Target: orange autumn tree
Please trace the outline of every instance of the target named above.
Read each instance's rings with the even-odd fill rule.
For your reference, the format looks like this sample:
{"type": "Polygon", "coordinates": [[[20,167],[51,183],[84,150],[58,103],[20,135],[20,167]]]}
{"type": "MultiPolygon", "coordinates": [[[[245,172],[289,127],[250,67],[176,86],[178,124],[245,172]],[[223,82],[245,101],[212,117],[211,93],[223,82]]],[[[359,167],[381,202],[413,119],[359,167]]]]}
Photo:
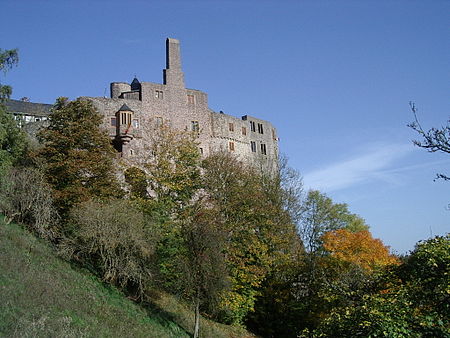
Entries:
{"type": "Polygon", "coordinates": [[[345,262],[356,264],[370,271],[377,267],[392,264],[398,264],[399,262],[398,258],[389,253],[389,247],[384,245],[380,239],[376,239],[372,237],[371,233],[367,230],[356,232],[351,232],[345,229],[337,229],[339,230],[330,231],[324,234],[323,239],[323,248],[330,253],[332,257],[345,262]]]}

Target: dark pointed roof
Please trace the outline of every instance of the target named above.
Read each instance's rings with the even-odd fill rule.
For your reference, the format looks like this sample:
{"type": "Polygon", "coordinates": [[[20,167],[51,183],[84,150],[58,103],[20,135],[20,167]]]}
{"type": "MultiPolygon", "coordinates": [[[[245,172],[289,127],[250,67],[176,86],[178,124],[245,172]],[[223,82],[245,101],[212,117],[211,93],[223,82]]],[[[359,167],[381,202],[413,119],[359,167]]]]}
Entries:
{"type": "Polygon", "coordinates": [[[141,85],[138,79],[136,78],[138,77],[134,77],[133,81],[131,83],[131,90],[139,90],[141,87],[141,85]]]}
{"type": "Polygon", "coordinates": [[[133,110],[127,106],[128,105],[124,103],[119,110],[120,111],[129,111],[133,112],[133,110]]]}

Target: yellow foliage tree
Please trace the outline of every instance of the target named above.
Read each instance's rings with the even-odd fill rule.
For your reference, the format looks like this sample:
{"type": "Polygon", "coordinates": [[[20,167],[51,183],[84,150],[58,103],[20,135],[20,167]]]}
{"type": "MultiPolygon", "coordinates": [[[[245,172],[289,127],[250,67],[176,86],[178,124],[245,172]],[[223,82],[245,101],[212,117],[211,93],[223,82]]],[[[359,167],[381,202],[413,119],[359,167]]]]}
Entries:
{"type": "Polygon", "coordinates": [[[399,262],[398,258],[389,252],[389,247],[384,245],[380,239],[373,238],[370,232],[367,230],[356,232],[351,232],[345,229],[337,229],[339,230],[330,231],[324,234],[323,239],[323,248],[330,253],[332,257],[350,263],[356,264],[368,270],[372,270],[376,267],[392,264],[398,264],[399,262]]]}

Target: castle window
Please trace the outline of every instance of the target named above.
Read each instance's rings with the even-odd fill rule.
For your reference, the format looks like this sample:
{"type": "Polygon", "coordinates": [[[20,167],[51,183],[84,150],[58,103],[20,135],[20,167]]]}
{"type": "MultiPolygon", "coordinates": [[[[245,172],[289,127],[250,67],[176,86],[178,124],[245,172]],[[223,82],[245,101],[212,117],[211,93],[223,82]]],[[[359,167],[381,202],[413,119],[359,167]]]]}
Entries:
{"type": "Polygon", "coordinates": [[[254,132],[256,131],[256,125],[254,121],[250,121],[250,123],[251,131],[254,132]]]}
{"type": "Polygon", "coordinates": [[[156,117],[155,121],[156,127],[161,127],[163,124],[163,118],[161,117],[156,117]]]}
{"type": "Polygon", "coordinates": [[[263,134],[263,125],[259,123],[258,124],[258,133],[263,134]]]}
{"type": "Polygon", "coordinates": [[[229,131],[234,132],[234,124],[233,123],[229,123],[229,131]]]}
{"type": "Polygon", "coordinates": [[[131,113],[123,112],[120,115],[121,124],[124,125],[131,125],[131,113]]]}
{"type": "Polygon", "coordinates": [[[203,148],[200,147],[199,150],[200,150],[200,154],[203,155],[203,148]]]}
{"type": "Polygon", "coordinates": [[[137,119],[133,119],[133,128],[139,128],[139,120],[137,119]]]}
{"type": "Polygon", "coordinates": [[[191,121],[191,128],[193,132],[199,132],[199,122],[197,121],[191,121]]]}
{"type": "Polygon", "coordinates": [[[115,127],[116,125],[116,118],[114,117],[112,118],[111,119],[111,126],[115,127]]]}
{"type": "Polygon", "coordinates": [[[189,94],[187,95],[188,103],[191,104],[195,104],[195,96],[191,94],[189,94]]]}
{"type": "Polygon", "coordinates": [[[256,142],[252,141],[251,141],[250,146],[251,144],[251,150],[252,152],[256,152],[256,142]]]}
{"type": "Polygon", "coordinates": [[[159,90],[155,90],[155,98],[162,99],[163,99],[163,91],[159,90]]]}
{"type": "Polygon", "coordinates": [[[277,140],[275,129],[272,129],[272,134],[273,140],[277,141],[275,140],[277,140]]]}
{"type": "Polygon", "coordinates": [[[230,151],[234,151],[235,150],[234,143],[235,142],[230,141],[229,144],[229,149],[230,151]]]}
{"type": "Polygon", "coordinates": [[[261,145],[261,152],[264,156],[265,155],[267,154],[266,149],[266,145],[262,143],[261,143],[260,147],[261,145]]]}
{"type": "Polygon", "coordinates": [[[246,127],[242,127],[242,135],[247,135],[247,131],[246,127]]]}

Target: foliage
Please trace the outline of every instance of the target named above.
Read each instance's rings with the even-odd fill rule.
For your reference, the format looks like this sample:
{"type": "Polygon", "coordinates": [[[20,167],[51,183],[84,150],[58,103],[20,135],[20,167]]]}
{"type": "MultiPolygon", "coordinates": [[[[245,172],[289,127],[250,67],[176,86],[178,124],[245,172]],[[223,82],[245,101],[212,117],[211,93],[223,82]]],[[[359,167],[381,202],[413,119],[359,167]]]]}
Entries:
{"type": "Polygon", "coordinates": [[[373,270],[374,268],[386,265],[398,263],[398,259],[389,253],[389,248],[383,245],[380,239],[374,239],[368,230],[356,232],[351,232],[345,229],[337,229],[339,230],[330,231],[324,234],[323,239],[323,246],[325,250],[331,254],[331,257],[344,262],[358,265],[367,270],[373,270]]]}
{"type": "MultiPolygon", "coordinates": [[[[17,49],[8,50],[4,50],[0,49],[0,71],[3,71],[5,73],[13,67],[13,66],[18,64],[19,60],[18,53],[17,49]]],[[[2,85],[0,82],[0,103],[9,98],[12,93],[11,87],[7,85],[2,85]]]]}
{"type": "Polygon", "coordinates": [[[368,230],[368,227],[363,219],[357,215],[350,213],[346,204],[342,203],[334,203],[331,198],[316,190],[310,190],[306,198],[303,203],[303,211],[299,227],[299,231],[306,249],[309,253],[318,253],[322,247],[322,236],[329,231],[346,228],[352,231],[368,230]]]}
{"type": "MultiPolygon", "coordinates": [[[[360,300],[346,306],[334,308],[330,314],[313,333],[316,337],[327,337],[331,335],[346,337],[362,336],[371,337],[382,336],[389,337],[394,336],[417,337],[450,337],[450,288],[449,284],[450,264],[450,235],[444,237],[437,237],[418,244],[416,248],[410,255],[405,262],[396,267],[392,267],[378,276],[378,282],[371,292],[367,292],[360,300]]],[[[304,336],[309,336],[309,332],[304,332],[304,336]]]]}
{"type": "Polygon", "coordinates": [[[195,141],[195,135],[186,132],[173,130],[166,126],[162,126],[156,129],[151,143],[149,147],[149,153],[153,155],[146,162],[145,167],[148,173],[148,180],[155,201],[157,201],[160,207],[166,209],[168,214],[179,211],[184,207],[189,204],[194,195],[201,186],[200,167],[200,154],[195,141]]]}
{"type": "Polygon", "coordinates": [[[128,183],[130,187],[130,198],[148,199],[148,194],[147,189],[148,185],[146,175],[144,171],[136,167],[130,167],[125,170],[124,174],[126,183],[128,183]]]}
{"type": "Polygon", "coordinates": [[[0,211],[6,216],[7,222],[12,221],[27,224],[39,237],[51,239],[55,238],[55,224],[57,220],[57,216],[53,206],[53,202],[51,197],[50,188],[46,182],[42,171],[34,168],[11,168],[2,176],[0,176],[0,211]]]}
{"type": "MultiPolygon", "coordinates": [[[[59,259],[52,248],[44,242],[37,239],[15,224],[5,225],[0,214],[0,300],[0,336],[5,337],[158,337],[192,337],[192,311],[176,297],[163,293],[143,304],[137,305],[115,288],[107,285],[86,270],[59,259]]],[[[200,333],[202,337],[248,337],[253,336],[246,331],[223,325],[201,318],[202,327],[200,333]]]]}
{"type": "Polygon", "coordinates": [[[15,165],[20,162],[27,152],[28,148],[28,140],[26,134],[18,127],[16,122],[13,119],[11,115],[6,112],[6,107],[0,103],[0,176],[10,167],[15,165]]]}
{"type": "Polygon", "coordinates": [[[93,197],[107,198],[121,196],[121,191],[114,174],[113,162],[114,152],[108,136],[100,128],[102,118],[95,110],[90,102],[80,99],[69,102],[64,98],[58,98],[50,118],[50,125],[39,132],[38,137],[43,144],[40,155],[45,160],[45,171],[47,179],[53,189],[55,204],[61,215],[65,218],[72,207],[81,202],[86,201],[93,197]]]}
{"type": "MultiPolygon", "coordinates": [[[[26,152],[28,143],[25,133],[21,131],[17,124],[13,119],[11,115],[7,113],[6,108],[3,104],[4,101],[9,98],[12,92],[11,87],[0,83],[0,176],[9,167],[16,164],[26,152]]],[[[5,73],[18,63],[18,53],[17,49],[9,50],[4,50],[0,49],[0,70],[5,73]]]]}
{"type": "MultiPolygon", "coordinates": [[[[437,152],[450,153],[450,119],[446,125],[439,128],[434,127],[426,131],[422,127],[418,119],[417,114],[417,109],[414,103],[410,102],[410,106],[412,111],[414,115],[414,121],[407,126],[412,129],[418,133],[421,136],[422,140],[413,140],[413,143],[417,146],[425,149],[429,152],[437,152]]],[[[436,179],[450,180],[450,177],[444,174],[437,174],[436,179]]]]}
{"type": "Polygon", "coordinates": [[[179,258],[181,259],[183,291],[186,298],[193,300],[195,311],[195,321],[194,338],[198,337],[199,331],[199,327],[200,311],[201,307],[208,310],[209,313],[214,313],[217,305],[220,294],[224,292],[227,286],[228,276],[225,264],[225,255],[224,250],[225,246],[223,229],[221,220],[215,208],[208,206],[203,202],[199,201],[185,211],[181,227],[182,245],[183,246],[182,253],[179,258]]]}
{"type": "Polygon", "coordinates": [[[157,236],[150,224],[146,224],[143,215],[132,202],[123,200],[111,200],[105,203],[90,201],[84,202],[71,212],[71,218],[74,222],[72,236],[64,240],[60,245],[61,252],[68,257],[74,257],[85,265],[89,266],[99,273],[103,280],[124,288],[134,288],[137,296],[141,298],[146,284],[152,282],[152,259],[157,236]]]}
{"type": "Polygon", "coordinates": [[[295,228],[288,214],[283,208],[283,200],[281,196],[277,195],[279,186],[268,177],[264,177],[253,168],[245,165],[229,154],[219,153],[211,156],[204,161],[204,183],[205,191],[217,205],[221,216],[224,222],[224,229],[226,233],[226,260],[230,275],[231,290],[223,294],[221,305],[221,319],[227,322],[236,323],[242,323],[248,313],[254,311],[254,305],[257,297],[260,293],[263,281],[276,264],[280,264],[298,248],[298,239],[295,233],[295,228]]]}

